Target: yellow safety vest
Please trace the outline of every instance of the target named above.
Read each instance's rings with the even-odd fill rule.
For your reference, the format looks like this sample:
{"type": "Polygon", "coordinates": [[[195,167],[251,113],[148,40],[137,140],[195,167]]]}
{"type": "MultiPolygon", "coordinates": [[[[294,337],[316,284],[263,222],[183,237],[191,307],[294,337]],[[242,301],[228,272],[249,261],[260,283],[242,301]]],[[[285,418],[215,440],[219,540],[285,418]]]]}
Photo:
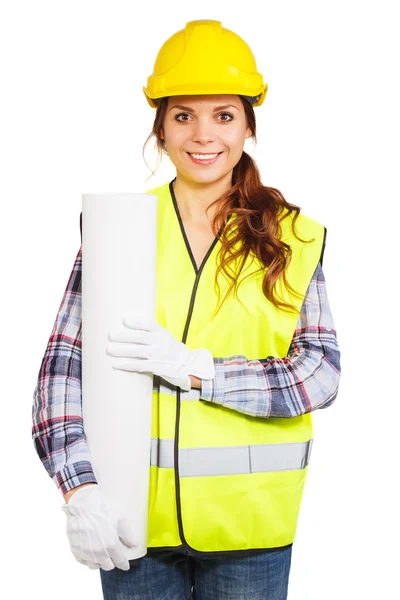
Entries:
{"type": "MultiPolygon", "coordinates": [[[[185,392],[154,375],[148,523],[148,549],[175,549],[182,546],[199,555],[243,554],[262,549],[280,549],[293,543],[308,466],[313,435],[311,414],[286,419],[255,417],[200,399],[200,389],[185,392]]],[[[240,284],[238,295],[244,306],[231,294],[215,318],[211,320],[218,298],[214,285],[218,251],[222,245],[217,235],[199,269],[192,256],[176,202],[171,182],[147,191],[158,196],[157,272],[156,277],[156,320],[191,349],[205,347],[216,357],[243,355],[250,359],[287,356],[299,315],[279,311],[264,296],[261,286],[263,273],[249,277],[240,284]]],[[[293,254],[287,273],[288,281],[304,297],[315,269],[323,253],[325,240],[325,226],[299,213],[295,229],[303,240],[315,239],[310,243],[302,243],[293,236],[291,229],[293,213],[281,222],[283,240],[290,244],[293,254]]],[[[254,262],[249,258],[239,279],[261,266],[253,254],[254,262]]],[[[277,288],[282,297],[301,308],[302,300],[287,295],[282,286],[277,288]]],[[[221,299],[229,283],[220,275],[221,299]]]]}

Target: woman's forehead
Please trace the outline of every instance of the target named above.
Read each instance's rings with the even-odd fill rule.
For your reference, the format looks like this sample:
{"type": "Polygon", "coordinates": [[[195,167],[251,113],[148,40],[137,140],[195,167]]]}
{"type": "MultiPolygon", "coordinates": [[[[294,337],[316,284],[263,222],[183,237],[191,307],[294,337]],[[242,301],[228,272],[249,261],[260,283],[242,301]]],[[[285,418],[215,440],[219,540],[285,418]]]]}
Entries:
{"type": "Polygon", "coordinates": [[[168,99],[168,107],[172,107],[174,105],[185,105],[213,108],[220,106],[231,105],[240,109],[241,103],[239,96],[234,94],[214,94],[212,95],[188,95],[170,96],[168,99]]]}

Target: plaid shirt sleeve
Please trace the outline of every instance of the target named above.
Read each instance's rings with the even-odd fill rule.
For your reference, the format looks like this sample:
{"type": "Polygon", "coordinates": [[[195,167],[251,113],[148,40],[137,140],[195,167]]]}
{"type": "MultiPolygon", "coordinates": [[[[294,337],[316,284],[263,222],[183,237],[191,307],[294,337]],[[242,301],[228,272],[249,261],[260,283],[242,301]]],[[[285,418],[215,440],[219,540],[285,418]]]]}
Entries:
{"type": "Polygon", "coordinates": [[[81,370],[81,359],[82,347],[81,340],[82,326],[81,319],[82,297],[81,289],[82,269],[82,247],[80,247],[61,302],[41,365],[35,390],[33,396],[32,419],[32,433],[35,449],[48,473],[63,495],[71,489],[84,483],[97,483],[90,460],[83,424],[82,411],[81,370]]]}
{"type": "Polygon", "coordinates": [[[319,263],[310,282],[287,356],[283,358],[269,357],[257,360],[248,360],[243,354],[214,359],[216,375],[213,380],[202,380],[200,398],[252,416],[287,418],[296,417],[316,409],[325,408],[332,404],[337,395],[341,370],[340,363],[340,353],[337,341],[335,325],[330,310],[322,267],[319,263]]]}

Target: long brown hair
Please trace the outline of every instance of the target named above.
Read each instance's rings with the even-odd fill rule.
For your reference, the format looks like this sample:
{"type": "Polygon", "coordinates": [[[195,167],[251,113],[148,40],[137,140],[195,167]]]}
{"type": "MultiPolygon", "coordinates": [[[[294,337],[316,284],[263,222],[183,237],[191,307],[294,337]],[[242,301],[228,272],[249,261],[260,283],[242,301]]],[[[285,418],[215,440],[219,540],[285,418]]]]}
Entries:
{"type": "MultiPolygon", "coordinates": [[[[233,288],[237,297],[237,281],[249,254],[253,252],[262,265],[257,272],[267,267],[262,284],[262,289],[265,296],[277,308],[286,312],[299,312],[295,305],[279,300],[276,288],[277,281],[281,276],[284,286],[295,296],[303,298],[287,281],[286,270],[291,260],[292,252],[291,247],[280,239],[282,231],[279,223],[293,212],[292,231],[296,238],[306,244],[314,240],[302,240],[295,231],[295,223],[301,210],[299,206],[287,202],[279,189],[262,185],[258,167],[252,157],[243,151],[242,156],[233,171],[231,188],[214,201],[207,209],[216,203],[220,203],[213,220],[214,232],[218,231],[217,223],[229,223],[229,227],[224,227],[220,233],[221,248],[218,254],[219,262],[216,273],[215,282],[220,300],[220,289],[217,276],[221,271],[231,281],[223,302],[233,288]],[[228,266],[233,261],[238,261],[239,268],[237,272],[228,266]],[[233,236],[231,227],[237,228],[233,236]],[[229,218],[235,212],[234,218],[229,218]]],[[[151,137],[155,135],[158,154],[158,161],[152,175],[158,167],[163,154],[166,150],[161,134],[168,101],[167,97],[161,99],[157,108],[152,130],[143,147],[143,156],[146,163],[144,155],[145,149],[151,137]]],[[[254,109],[247,100],[239,96],[243,104],[248,125],[252,133],[252,139],[256,142],[256,125],[254,109]]]]}

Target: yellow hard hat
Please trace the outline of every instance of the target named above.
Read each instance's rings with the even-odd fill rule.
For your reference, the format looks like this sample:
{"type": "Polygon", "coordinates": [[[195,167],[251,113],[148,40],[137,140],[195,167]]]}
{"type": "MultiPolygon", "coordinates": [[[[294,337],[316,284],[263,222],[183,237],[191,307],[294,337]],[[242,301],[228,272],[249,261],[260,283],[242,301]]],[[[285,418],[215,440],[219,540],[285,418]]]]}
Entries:
{"type": "Polygon", "coordinates": [[[155,108],[159,105],[156,100],[166,96],[215,94],[235,94],[244,96],[254,107],[263,104],[269,84],[263,82],[263,76],[258,73],[254,55],[245,41],[235,33],[223,27],[220,21],[210,20],[196,20],[187,23],[185,28],[172,35],[163,45],[159,51],[155,61],[153,73],[147,80],[147,87],[142,88],[150,106],[155,108]]]}

